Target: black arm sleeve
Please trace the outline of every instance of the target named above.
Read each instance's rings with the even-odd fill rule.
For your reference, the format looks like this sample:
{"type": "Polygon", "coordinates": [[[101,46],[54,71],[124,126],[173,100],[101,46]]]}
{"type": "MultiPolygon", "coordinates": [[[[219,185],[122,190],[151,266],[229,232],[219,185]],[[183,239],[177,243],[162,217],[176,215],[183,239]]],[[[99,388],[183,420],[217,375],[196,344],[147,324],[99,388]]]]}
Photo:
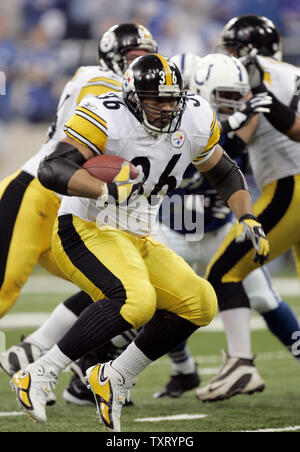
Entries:
{"type": "Polygon", "coordinates": [[[218,192],[222,199],[227,203],[228,199],[236,192],[240,190],[245,190],[249,191],[245,178],[238,165],[224,152],[223,156],[219,161],[210,171],[202,173],[203,175],[208,181],[218,192]]]}
{"type": "Polygon", "coordinates": [[[68,195],[68,185],[69,181],[75,172],[79,169],[86,160],[82,154],[73,146],[67,143],[59,142],[53,152],[43,160],[40,163],[38,171],[38,178],[42,185],[47,188],[63,195],[68,195]]]}
{"type": "Polygon", "coordinates": [[[274,128],[283,133],[286,133],[293,125],[295,120],[296,114],[292,108],[281,103],[271,92],[267,93],[272,97],[273,102],[269,107],[271,112],[267,113],[264,113],[264,115],[274,128]]]}
{"type": "Polygon", "coordinates": [[[268,106],[271,112],[267,113],[263,113],[266,118],[270,123],[273,127],[282,133],[286,133],[293,126],[295,119],[296,113],[292,107],[287,106],[282,103],[266,88],[264,84],[256,88],[252,89],[253,94],[257,94],[261,92],[267,92],[272,98],[272,104],[268,106]]]}
{"type": "Polygon", "coordinates": [[[223,148],[230,158],[234,159],[240,156],[244,156],[245,152],[247,152],[246,144],[240,137],[235,134],[234,134],[232,138],[227,138],[222,146],[223,148]]]}

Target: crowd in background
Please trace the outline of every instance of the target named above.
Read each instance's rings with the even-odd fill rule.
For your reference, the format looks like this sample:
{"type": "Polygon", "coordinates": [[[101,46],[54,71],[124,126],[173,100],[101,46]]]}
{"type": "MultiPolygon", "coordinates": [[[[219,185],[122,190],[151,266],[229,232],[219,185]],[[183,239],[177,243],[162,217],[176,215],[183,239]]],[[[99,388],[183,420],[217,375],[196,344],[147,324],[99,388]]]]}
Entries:
{"type": "MultiPolygon", "coordinates": [[[[0,5],[0,69],[6,75],[6,95],[0,97],[0,121],[9,121],[19,117],[34,123],[50,121],[53,116],[62,87],[79,65],[96,65],[97,43],[99,36],[113,24],[129,21],[141,23],[150,29],[158,42],[160,52],[167,56],[188,51],[202,56],[214,50],[219,33],[225,23],[233,16],[245,13],[259,13],[265,15],[274,21],[289,44],[289,48],[293,48],[293,41],[288,38],[299,38],[300,4],[298,0],[190,0],[24,0],[11,0],[0,5]]],[[[289,54],[287,59],[300,61],[299,56],[289,54]]]]}

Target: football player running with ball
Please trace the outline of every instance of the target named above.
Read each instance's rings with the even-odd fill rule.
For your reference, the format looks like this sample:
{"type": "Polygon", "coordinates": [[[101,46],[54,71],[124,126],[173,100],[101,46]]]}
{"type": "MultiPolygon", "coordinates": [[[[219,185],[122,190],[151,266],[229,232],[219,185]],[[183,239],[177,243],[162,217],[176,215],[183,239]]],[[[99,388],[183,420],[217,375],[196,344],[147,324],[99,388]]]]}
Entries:
{"type": "Polygon", "coordinates": [[[44,396],[55,384],[58,374],[71,362],[126,330],[145,325],[136,338],[119,357],[110,362],[93,366],[87,370],[87,380],[95,396],[101,420],[106,430],[119,432],[121,409],[138,375],[151,363],[184,341],[198,328],[209,324],[216,314],[217,300],[212,286],[205,280],[199,277],[183,259],[150,236],[163,195],[179,186],[185,169],[192,161],[218,191],[239,219],[239,235],[245,231],[255,247],[255,254],[262,263],[269,255],[269,246],[260,224],[253,215],[250,195],[241,171],[218,144],[219,128],[214,111],[206,101],[198,96],[186,97],[178,67],[159,54],[139,56],[124,74],[123,95],[113,94],[84,99],[64,127],[68,137],[59,142],[54,151],[39,166],[39,179],[45,186],[64,195],[53,236],[53,249],[57,262],[68,278],[90,295],[94,302],[81,315],[69,332],[45,355],[13,376],[12,382],[18,397],[26,412],[39,421],[46,421],[44,396]],[[129,164],[124,164],[112,183],[105,183],[89,174],[82,166],[88,160],[103,153],[122,157],[141,169],[141,177],[138,182],[129,178],[129,164]],[[173,144],[179,141],[172,139],[179,130],[183,138],[181,148],[173,144]]]}
{"type": "MultiPolygon", "coordinates": [[[[293,248],[298,276],[300,268],[300,217],[298,213],[300,201],[300,145],[292,141],[273,127],[268,120],[269,113],[253,118],[239,136],[247,143],[250,163],[256,184],[261,189],[261,193],[254,205],[255,216],[262,225],[270,243],[270,261],[293,248]]],[[[206,276],[216,290],[219,306],[228,340],[229,352],[217,376],[204,387],[197,391],[198,399],[211,401],[228,398],[235,393],[229,389],[247,384],[254,364],[247,365],[247,360],[252,359],[250,332],[250,309],[249,298],[242,283],[247,276],[262,263],[253,261],[248,243],[236,243],[236,235],[244,236],[237,223],[229,232],[209,264],[206,276]],[[237,365],[237,361],[244,365],[237,365]]],[[[262,93],[272,93],[290,104],[295,96],[297,78],[300,74],[299,69],[281,62],[281,38],[276,26],[267,18],[255,15],[247,15],[234,18],[226,25],[221,35],[220,45],[228,54],[238,57],[244,57],[255,52],[260,65],[264,69],[263,81],[265,88],[262,93]]],[[[280,322],[280,314],[276,322],[280,322]]]]}

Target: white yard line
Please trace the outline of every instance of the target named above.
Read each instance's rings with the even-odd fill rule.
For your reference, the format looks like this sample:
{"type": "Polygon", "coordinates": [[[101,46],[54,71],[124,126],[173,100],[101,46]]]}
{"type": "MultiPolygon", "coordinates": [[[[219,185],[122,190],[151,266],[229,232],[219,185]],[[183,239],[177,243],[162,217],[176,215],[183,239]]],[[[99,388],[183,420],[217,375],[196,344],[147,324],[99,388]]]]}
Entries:
{"type": "MultiPolygon", "coordinates": [[[[73,294],[78,290],[76,286],[55,276],[47,275],[45,276],[31,276],[23,288],[22,293],[29,294],[51,294],[55,293],[66,294],[73,294]]],[[[8,314],[2,319],[0,319],[0,330],[7,330],[17,328],[35,328],[40,326],[47,318],[49,314],[45,313],[33,312],[35,313],[20,313],[8,314]]],[[[292,295],[296,296],[300,294],[299,285],[299,281],[295,278],[273,278],[273,282],[275,287],[283,297],[286,295],[292,295]]],[[[197,330],[201,333],[206,332],[223,332],[223,323],[218,315],[209,326],[197,330]]],[[[262,318],[257,315],[253,315],[251,319],[251,329],[254,331],[266,329],[266,325],[262,318]]]]}
{"type": "MultiPolygon", "coordinates": [[[[31,276],[27,282],[22,290],[22,293],[74,293],[78,290],[76,286],[69,282],[63,280],[57,277],[49,275],[43,276],[31,276]]],[[[293,296],[300,295],[300,286],[299,282],[297,278],[285,278],[273,277],[272,280],[275,289],[283,296],[293,296]]]]}
{"type": "Polygon", "coordinates": [[[40,326],[49,317],[50,313],[16,313],[14,314],[7,314],[4,318],[0,319],[0,330],[7,330],[27,328],[35,328],[40,326]]]}
{"type": "Polygon", "coordinates": [[[23,415],[26,413],[24,412],[15,411],[11,412],[0,412],[0,417],[4,417],[15,416],[23,415]]]}
{"type": "Polygon", "coordinates": [[[135,419],[135,422],[152,422],[169,421],[188,420],[197,419],[201,419],[207,417],[207,415],[205,414],[176,414],[178,415],[163,416],[157,417],[139,418],[135,419]]]}
{"type": "MultiPolygon", "coordinates": [[[[178,415],[163,416],[143,418],[136,418],[135,422],[151,422],[172,421],[182,421],[187,420],[204,419],[209,415],[203,414],[176,414],[178,415]]],[[[246,430],[238,431],[238,433],[255,433],[260,432],[264,433],[275,432],[289,432],[296,431],[300,430],[300,425],[291,426],[274,428],[266,428],[254,430],[246,430]]],[[[0,417],[4,417],[19,416],[25,415],[25,413],[20,411],[14,411],[10,412],[0,412],[0,417]]]]}
{"type": "MultiPolygon", "coordinates": [[[[38,327],[49,317],[50,313],[32,312],[34,313],[24,313],[21,312],[17,313],[7,314],[4,318],[0,319],[0,330],[7,330],[23,328],[33,328],[38,327]]],[[[209,326],[202,328],[198,329],[197,333],[223,332],[224,330],[222,321],[220,317],[216,315],[216,317],[209,326]]],[[[251,330],[254,331],[264,330],[267,328],[266,324],[263,319],[256,314],[252,316],[250,323],[251,330]]],[[[298,319],[300,323],[300,318],[298,318],[298,319]]]]}
{"type": "Polygon", "coordinates": [[[50,275],[45,276],[31,276],[27,282],[22,289],[22,293],[33,293],[31,294],[40,293],[42,294],[47,293],[51,294],[56,293],[74,293],[78,291],[78,288],[73,284],[60,278],[50,275]]]}
{"type": "Polygon", "coordinates": [[[239,431],[242,432],[250,433],[253,432],[253,433],[260,432],[282,432],[295,431],[300,430],[300,425],[296,426],[290,426],[279,428],[268,428],[255,430],[251,430],[239,431]]]}
{"type": "MultiPolygon", "coordinates": [[[[258,354],[256,360],[260,361],[282,360],[291,359],[291,353],[282,349],[281,351],[271,352],[263,352],[258,354]]],[[[217,355],[193,355],[196,362],[202,366],[202,364],[221,364],[221,354],[217,355]]],[[[169,357],[165,356],[151,364],[151,366],[161,365],[161,364],[170,366],[170,362],[169,357]]],[[[212,367],[207,367],[208,373],[215,368],[212,367]]],[[[219,370],[219,368],[216,369],[219,370]]]]}

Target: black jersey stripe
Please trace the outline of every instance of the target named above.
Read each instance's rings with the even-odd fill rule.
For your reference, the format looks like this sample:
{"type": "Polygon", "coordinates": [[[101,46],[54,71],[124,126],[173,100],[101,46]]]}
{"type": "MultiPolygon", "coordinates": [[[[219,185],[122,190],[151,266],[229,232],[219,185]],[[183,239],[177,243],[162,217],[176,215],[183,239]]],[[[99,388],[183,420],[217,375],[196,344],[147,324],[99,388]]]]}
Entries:
{"type": "Polygon", "coordinates": [[[58,234],[60,238],[62,246],[65,252],[74,266],[82,272],[95,286],[99,288],[106,298],[118,303],[120,306],[124,304],[127,298],[126,291],[121,281],[106,267],[101,262],[88,248],[79,235],[73,223],[73,216],[69,214],[58,217],[58,234]]]}

